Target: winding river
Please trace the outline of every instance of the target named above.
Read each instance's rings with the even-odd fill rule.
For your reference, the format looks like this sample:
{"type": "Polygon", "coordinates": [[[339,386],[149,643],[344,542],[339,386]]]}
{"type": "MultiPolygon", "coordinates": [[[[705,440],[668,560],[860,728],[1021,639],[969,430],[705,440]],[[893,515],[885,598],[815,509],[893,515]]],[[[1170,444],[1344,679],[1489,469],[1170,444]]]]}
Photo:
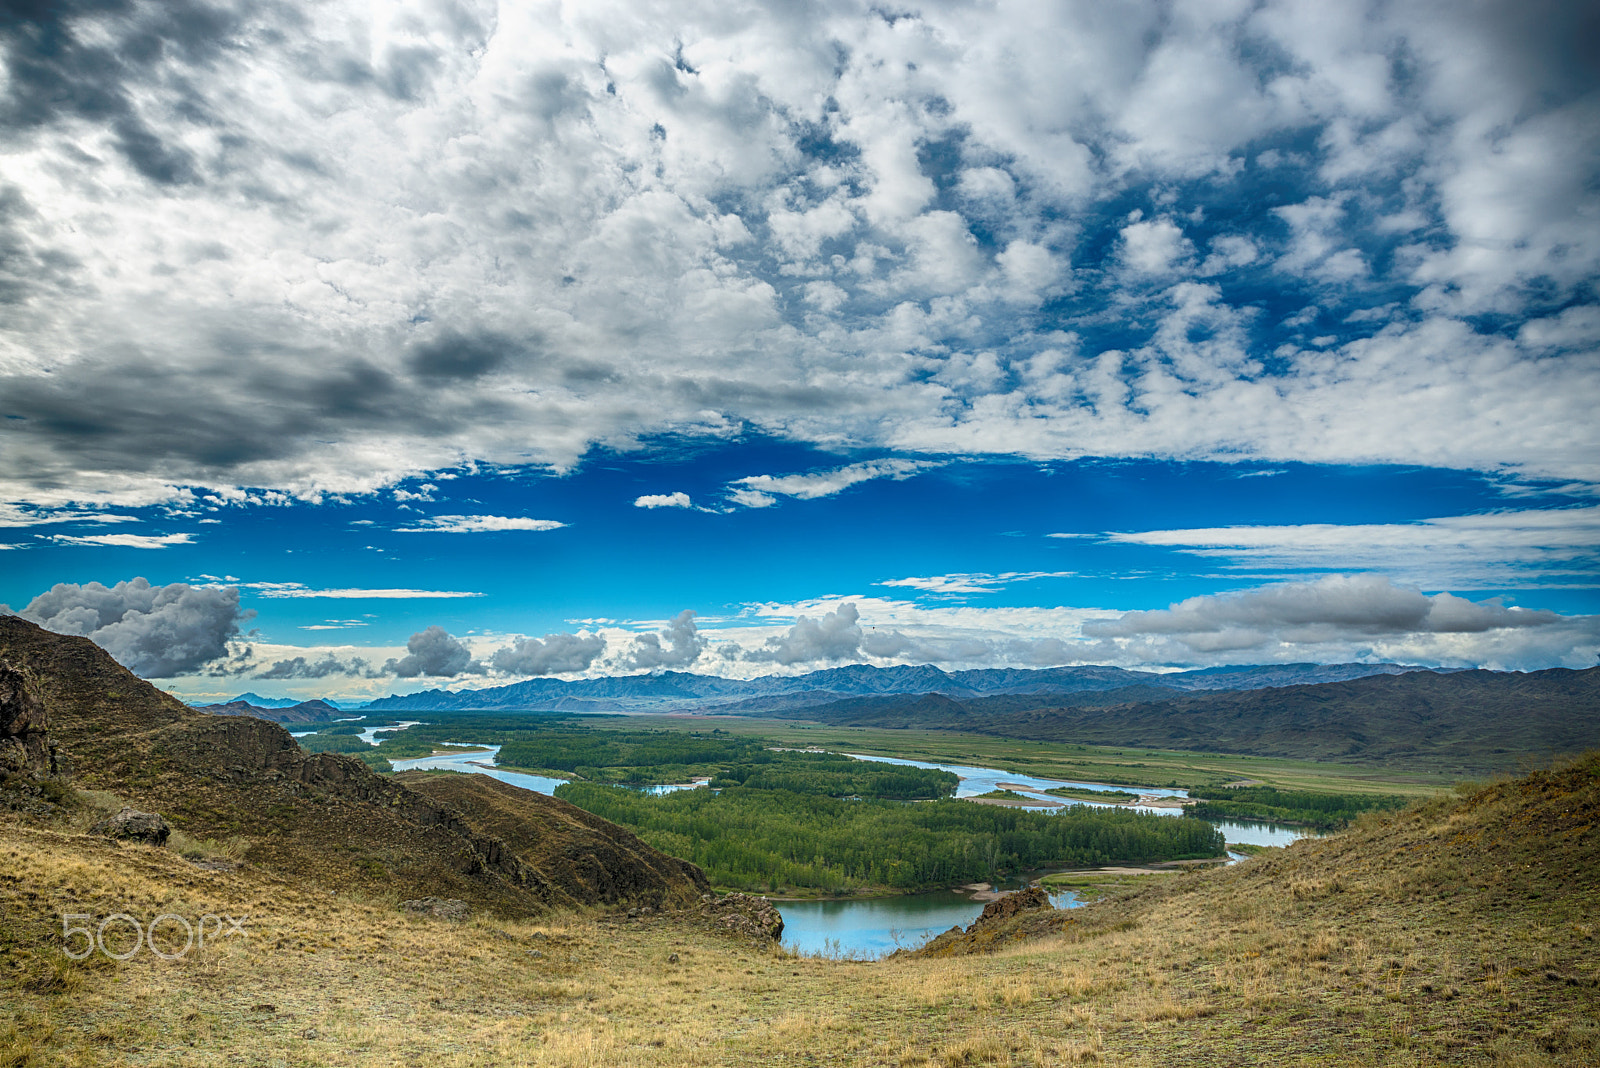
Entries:
{"type": "MultiPolygon", "coordinates": [[[[785,921],[784,944],[800,952],[840,958],[874,959],[902,947],[912,948],[953,926],[967,926],[981,913],[986,900],[970,890],[943,890],[890,897],[777,902],[785,921]]],[[[1059,798],[1043,792],[1050,788],[1065,786],[1087,791],[1132,791],[1147,799],[1187,797],[1185,790],[1159,787],[1132,787],[1049,779],[982,767],[928,762],[851,753],[857,759],[954,772],[959,780],[956,797],[974,797],[1002,787],[1060,808],[1077,804],[1109,806],[1109,803],[1059,798]]],[[[549,795],[565,780],[504,770],[494,766],[500,746],[461,742],[471,749],[391,762],[395,770],[432,769],[484,774],[516,786],[549,795]]],[[[1298,828],[1243,821],[1214,821],[1230,843],[1284,846],[1308,832],[1298,828]]],[[[1057,908],[1077,907],[1081,902],[1070,890],[1051,894],[1057,908]]],[[[1181,808],[1134,804],[1137,810],[1170,816],[1181,814],[1181,808]]],[[[695,788],[691,783],[655,790],[695,788]]]]}

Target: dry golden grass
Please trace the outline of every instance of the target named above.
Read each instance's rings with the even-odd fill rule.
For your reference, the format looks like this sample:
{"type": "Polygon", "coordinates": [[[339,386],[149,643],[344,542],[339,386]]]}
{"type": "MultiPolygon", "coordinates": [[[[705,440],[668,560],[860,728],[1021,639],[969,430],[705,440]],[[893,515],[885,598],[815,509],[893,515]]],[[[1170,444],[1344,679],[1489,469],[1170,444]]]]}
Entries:
{"type": "Polygon", "coordinates": [[[390,899],[314,890],[248,868],[205,872],[168,850],[116,845],[76,834],[0,826],[0,931],[8,961],[0,980],[0,1065],[541,1066],[891,1065],[930,1068],[959,1065],[1591,1065],[1600,1062],[1600,959],[1595,939],[1594,798],[1545,788],[1536,813],[1515,787],[1434,806],[1222,870],[1145,881],[1129,896],[1083,909],[1064,933],[984,955],[862,963],[810,959],[725,939],[671,918],[572,913],[539,923],[481,917],[462,925],[404,916],[390,899]],[[67,961],[60,955],[61,912],[247,916],[245,932],[168,962],[144,952],[125,962],[67,961]]]}

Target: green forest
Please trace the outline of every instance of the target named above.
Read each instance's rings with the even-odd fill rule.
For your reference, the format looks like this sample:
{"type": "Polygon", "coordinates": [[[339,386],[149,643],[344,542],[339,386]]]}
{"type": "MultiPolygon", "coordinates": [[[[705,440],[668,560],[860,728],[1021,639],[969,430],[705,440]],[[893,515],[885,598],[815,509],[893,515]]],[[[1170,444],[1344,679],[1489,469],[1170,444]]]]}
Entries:
{"type": "Polygon", "coordinates": [[[1363,812],[1404,808],[1412,799],[1393,795],[1349,794],[1286,790],[1268,786],[1194,788],[1189,791],[1191,796],[1203,798],[1200,804],[1188,806],[1189,815],[1203,819],[1250,819],[1308,826],[1318,830],[1340,830],[1363,812]]]}
{"type": "Polygon", "coordinates": [[[802,888],[830,893],[878,887],[906,891],[984,880],[1021,870],[1054,866],[1089,866],[1217,856],[1223,852],[1222,835],[1206,822],[1111,809],[1072,808],[1055,815],[946,800],[912,804],[874,800],[848,801],[813,793],[735,785],[719,792],[689,789],[661,796],[589,783],[568,783],[556,789],[556,796],[632,830],[655,848],[698,864],[716,886],[760,893],[802,888]]]}
{"type": "Polygon", "coordinates": [[[770,739],[734,736],[723,730],[620,729],[610,721],[594,728],[562,715],[512,715],[476,713],[429,713],[435,721],[380,736],[380,745],[371,747],[356,736],[370,725],[394,722],[388,719],[336,724],[299,740],[305,750],[338,752],[355,756],[384,771],[390,761],[428,755],[441,745],[469,743],[502,746],[495,760],[498,766],[570,777],[591,782],[644,786],[684,783],[695,777],[713,778],[713,787],[742,785],[832,796],[925,801],[953,794],[959,781],[954,774],[936,770],[865,762],[837,754],[785,748],[770,739]]]}

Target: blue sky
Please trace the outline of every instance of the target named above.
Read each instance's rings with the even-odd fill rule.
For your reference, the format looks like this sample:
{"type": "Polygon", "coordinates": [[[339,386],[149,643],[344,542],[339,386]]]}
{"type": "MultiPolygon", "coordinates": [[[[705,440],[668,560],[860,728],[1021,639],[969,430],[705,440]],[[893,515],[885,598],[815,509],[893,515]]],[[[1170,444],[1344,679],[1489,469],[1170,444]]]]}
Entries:
{"type": "Polygon", "coordinates": [[[1166,668],[1240,662],[1363,659],[1524,669],[1595,662],[1600,466],[1600,114],[1593,11],[1585,4],[978,4],[737,6],[723,3],[159,5],[112,0],[15,15],[0,25],[6,76],[0,128],[0,602],[50,627],[93,637],[134,669],[191,698],[258,692],[359,697],[429,686],[672,668],[748,675],[857,662],[985,666],[1095,662],[1166,668]]]}

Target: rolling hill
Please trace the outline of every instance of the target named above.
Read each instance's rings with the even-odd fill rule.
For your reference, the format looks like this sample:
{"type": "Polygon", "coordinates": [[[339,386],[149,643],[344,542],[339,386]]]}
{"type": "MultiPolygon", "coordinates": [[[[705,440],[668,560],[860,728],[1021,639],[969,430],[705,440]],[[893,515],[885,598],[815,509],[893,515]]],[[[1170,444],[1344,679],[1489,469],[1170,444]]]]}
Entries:
{"type": "Polygon", "coordinates": [[[330,753],[306,754],[281,725],[249,716],[218,716],[191,709],[125,670],[88,639],[53,634],[17,617],[0,617],[0,659],[31,679],[48,712],[50,740],[73,770],[72,786],[110,795],[136,808],[161,813],[189,842],[221,844],[226,852],[262,870],[334,890],[454,898],[515,915],[626,899],[654,906],[695,901],[707,886],[699,870],[654,851],[622,828],[579,814],[552,798],[528,794],[519,809],[523,824],[516,846],[475,828],[472,809],[481,796],[467,790],[446,801],[374,772],[352,758],[330,753]],[[605,893],[594,897],[597,880],[562,881],[576,864],[612,869],[605,893]]]}

